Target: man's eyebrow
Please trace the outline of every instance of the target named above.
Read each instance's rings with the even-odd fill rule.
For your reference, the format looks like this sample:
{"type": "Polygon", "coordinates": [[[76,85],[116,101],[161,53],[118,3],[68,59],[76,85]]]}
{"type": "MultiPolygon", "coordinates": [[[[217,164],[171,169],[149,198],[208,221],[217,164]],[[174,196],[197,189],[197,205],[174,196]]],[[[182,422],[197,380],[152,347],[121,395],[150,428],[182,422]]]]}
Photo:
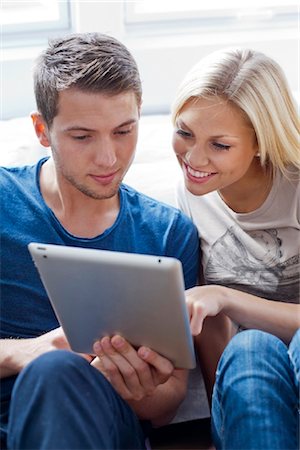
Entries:
{"type": "Polygon", "coordinates": [[[82,131],[91,132],[96,130],[86,127],[80,126],[75,125],[73,126],[67,127],[63,130],[66,131],[82,131]]]}
{"type": "MultiPolygon", "coordinates": [[[[64,132],[65,131],[79,131],[92,132],[97,131],[92,128],[90,128],[78,125],[72,125],[69,127],[65,128],[64,132]]],[[[115,128],[119,128],[133,124],[137,123],[138,120],[136,119],[130,119],[116,126],[115,128]]]]}
{"type": "Polygon", "coordinates": [[[133,118],[134,119],[130,119],[115,127],[117,128],[121,128],[121,127],[137,123],[138,121],[137,119],[133,118]]]}

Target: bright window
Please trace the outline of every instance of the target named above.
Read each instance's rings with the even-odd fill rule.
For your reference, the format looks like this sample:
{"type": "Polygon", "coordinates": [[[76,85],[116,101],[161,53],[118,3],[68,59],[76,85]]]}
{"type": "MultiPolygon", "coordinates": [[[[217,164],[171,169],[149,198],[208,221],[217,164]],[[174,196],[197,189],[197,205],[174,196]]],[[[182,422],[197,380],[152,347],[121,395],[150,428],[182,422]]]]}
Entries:
{"type": "Polygon", "coordinates": [[[125,3],[125,18],[127,26],[135,26],[148,25],[160,22],[168,24],[169,27],[172,22],[176,25],[189,23],[196,26],[200,24],[212,27],[221,25],[226,26],[229,24],[234,27],[246,26],[257,27],[267,24],[285,24],[291,21],[297,21],[298,9],[298,2],[286,0],[225,0],[181,0],[138,0],[133,2],[129,1],[125,3]]]}
{"type": "Polygon", "coordinates": [[[68,31],[71,25],[70,16],[70,9],[69,0],[38,0],[32,1],[22,0],[1,0],[1,13],[0,22],[2,30],[3,42],[7,46],[16,44],[20,45],[24,44],[28,45],[31,41],[41,41],[45,36],[49,37],[53,33],[60,31],[68,31]]]}

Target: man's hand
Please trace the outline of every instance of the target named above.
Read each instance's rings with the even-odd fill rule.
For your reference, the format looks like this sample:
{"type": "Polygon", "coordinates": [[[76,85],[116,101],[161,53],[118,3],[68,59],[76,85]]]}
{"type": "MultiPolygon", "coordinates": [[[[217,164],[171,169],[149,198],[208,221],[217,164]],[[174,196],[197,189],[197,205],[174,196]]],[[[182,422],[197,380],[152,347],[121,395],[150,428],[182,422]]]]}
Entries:
{"type": "Polygon", "coordinates": [[[136,351],[122,336],[116,335],[111,338],[105,337],[98,341],[94,345],[94,351],[97,356],[92,363],[110,382],[123,399],[127,401],[139,401],[153,394],[157,386],[166,382],[173,374],[174,368],[170,361],[146,347],[141,347],[136,351]]]}
{"type": "Polygon", "coordinates": [[[61,349],[69,349],[70,351],[70,347],[65,335],[62,329],[62,327],[59,327],[55,329],[40,336],[36,338],[32,339],[32,341],[35,341],[39,348],[40,348],[44,347],[46,351],[56,350],[61,349]]]}
{"type": "MultiPolygon", "coordinates": [[[[70,346],[64,333],[62,327],[60,327],[42,335],[35,339],[39,341],[39,345],[44,346],[45,350],[42,353],[53,350],[71,350],[70,346]]],[[[79,355],[86,359],[89,363],[93,359],[91,355],[80,353],[79,355]]]]}
{"type": "MultiPolygon", "coordinates": [[[[0,344],[0,379],[8,376],[17,374],[32,361],[39,356],[49,351],[64,349],[70,350],[69,344],[61,327],[59,327],[36,338],[20,339],[1,339],[0,344]]],[[[88,355],[81,355],[89,361],[92,358],[88,355]]]]}

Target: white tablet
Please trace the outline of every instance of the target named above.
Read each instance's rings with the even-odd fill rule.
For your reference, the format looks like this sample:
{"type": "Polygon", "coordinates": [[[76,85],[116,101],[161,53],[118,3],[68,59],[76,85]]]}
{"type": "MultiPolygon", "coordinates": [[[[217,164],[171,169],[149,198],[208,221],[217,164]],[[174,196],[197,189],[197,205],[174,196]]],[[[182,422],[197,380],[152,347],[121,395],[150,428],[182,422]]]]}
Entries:
{"type": "Polygon", "coordinates": [[[136,347],[143,345],[151,348],[169,359],[178,368],[195,368],[195,360],[193,340],[190,330],[189,319],[185,301],[183,276],[181,262],[174,258],[118,252],[48,244],[30,243],[28,247],[58,319],[63,328],[72,349],[77,352],[93,354],[93,342],[105,335],[120,334],[136,347]]]}

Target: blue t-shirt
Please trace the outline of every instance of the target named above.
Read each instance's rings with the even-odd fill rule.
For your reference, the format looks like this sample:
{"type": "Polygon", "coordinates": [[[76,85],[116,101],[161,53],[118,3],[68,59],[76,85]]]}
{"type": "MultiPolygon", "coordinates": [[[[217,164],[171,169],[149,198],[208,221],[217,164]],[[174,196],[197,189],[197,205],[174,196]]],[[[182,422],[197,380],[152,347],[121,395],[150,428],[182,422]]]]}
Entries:
{"type": "MultiPolygon", "coordinates": [[[[199,242],[197,229],[190,220],[178,210],[158,202],[122,184],[119,191],[120,197],[120,211],[114,224],[102,234],[92,239],[76,237],[67,232],[44,201],[40,191],[39,176],[41,165],[46,161],[46,157],[36,165],[17,168],[0,168],[1,210],[1,309],[0,338],[36,337],[59,326],[37,271],[31,259],[27,246],[31,241],[44,243],[59,244],[82,247],[175,257],[182,262],[186,288],[194,286],[197,281],[199,257],[199,242]]],[[[1,405],[0,422],[1,442],[5,443],[10,397],[16,376],[1,379],[1,405]]],[[[87,222],[93,217],[86,217],[87,222]]]]}
{"type": "MultiPolygon", "coordinates": [[[[2,338],[34,337],[55,328],[59,325],[36,269],[31,259],[27,246],[32,241],[36,242],[67,245],[73,246],[175,257],[182,262],[186,288],[194,286],[197,281],[199,257],[199,243],[198,232],[190,220],[177,209],[158,202],[125,185],[120,186],[120,211],[114,224],[102,234],[91,239],[74,237],[62,226],[45,202],[40,192],[39,175],[41,165],[46,161],[45,157],[36,165],[17,168],[0,168],[1,190],[1,315],[0,332],[2,338]]],[[[92,220],[92,216],[85,219],[92,220]]]]}

